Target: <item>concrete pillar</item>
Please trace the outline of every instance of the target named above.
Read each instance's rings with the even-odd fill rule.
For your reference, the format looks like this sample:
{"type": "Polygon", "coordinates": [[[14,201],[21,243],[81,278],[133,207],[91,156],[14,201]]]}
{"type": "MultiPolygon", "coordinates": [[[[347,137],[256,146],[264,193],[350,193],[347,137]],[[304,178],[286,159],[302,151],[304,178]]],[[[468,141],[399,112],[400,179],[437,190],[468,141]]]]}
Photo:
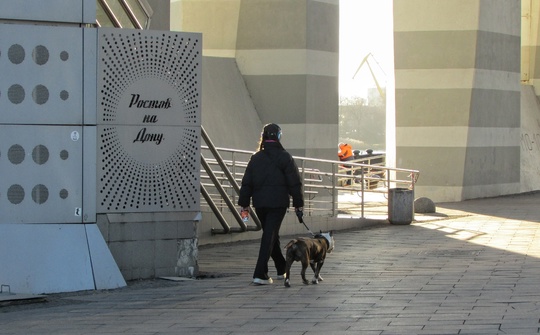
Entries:
{"type": "Polygon", "coordinates": [[[415,196],[425,196],[437,201],[457,201],[471,198],[514,193],[519,192],[520,176],[520,0],[400,0],[394,2],[394,13],[396,108],[396,167],[420,169],[420,177],[415,196]]]}
{"type": "Polygon", "coordinates": [[[332,159],[336,159],[336,148],[338,137],[338,74],[339,52],[339,8],[337,0],[252,0],[241,2],[240,8],[236,49],[236,59],[262,123],[274,122],[280,124],[283,130],[285,147],[293,154],[332,159]]]}
{"type": "Polygon", "coordinates": [[[339,9],[339,0],[227,0],[171,0],[171,30],[198,32],[203,32],[203,54],[207,68],[214,68],[214,73],[206,76],[203,84],[203,125],[213,138],[219,139],[221,145],[252,149],[256,148],[261,125],[271,122],[277,123],[283,128],[283,145],[294,155],[336,159],[338,132],[339,9]],[[225,69],[226,58],[235,59],[251,101],[246,101],[242,95],[234,100],[245,102],[232,110],[234,104],[225,92],[232,88],[241,89],[236,82],[224,88],[216,77],[215,69],[225,69]],[[252,104],[260,121],[257,126],[251,116],[241,110],[252,104]],[[221,139],[220,129],[229,129],[234,133],[226,133],[228,137],[221,139]],[[255,138],[250,132],[253,127],[257,128],[255,138]],[[216,96],[221,96],[220,103],[216,100],[216,96]],[[213,90],[209,97],[208,90],[213,90]],[[222,120],[217,125],[215,120],[222,120]]]}
{"type": "Polygon", "coordinates": [[[521,0],[522,5],[521,8],[522,40],[521,61],[522,67],[521,76],[522,84],[534,86],[537,97],[540,94],[540,72],[537,68],[537,64],[540,64],[540,54],[538,50],[540,43],[539,39],[540,35],[540,1],[521,0]]]}
{"type": "Polygon", "coordinates": [[[221,0],[171,0],[170,9],[170,19],[171,31],[201,32],[203,35],[203,56],[208,57],[217,57],[234,58],[236,54],[236,38],[237,34],[239,13],[241,0],[229,0],[225,1],[221,0]]]}

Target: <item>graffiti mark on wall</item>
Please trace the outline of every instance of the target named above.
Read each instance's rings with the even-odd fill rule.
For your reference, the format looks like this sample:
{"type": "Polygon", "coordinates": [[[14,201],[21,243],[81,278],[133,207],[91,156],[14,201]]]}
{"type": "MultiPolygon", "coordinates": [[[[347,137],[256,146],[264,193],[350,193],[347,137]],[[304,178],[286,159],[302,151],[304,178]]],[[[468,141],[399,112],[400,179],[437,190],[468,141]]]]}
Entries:
{"type": "Polygon", "coordinates": [[[531,151],[540,151],[540,134],[538,133],[533,134],[527,133],[522,133],[521,136],[521,144],[522,150],[531,151]]]}

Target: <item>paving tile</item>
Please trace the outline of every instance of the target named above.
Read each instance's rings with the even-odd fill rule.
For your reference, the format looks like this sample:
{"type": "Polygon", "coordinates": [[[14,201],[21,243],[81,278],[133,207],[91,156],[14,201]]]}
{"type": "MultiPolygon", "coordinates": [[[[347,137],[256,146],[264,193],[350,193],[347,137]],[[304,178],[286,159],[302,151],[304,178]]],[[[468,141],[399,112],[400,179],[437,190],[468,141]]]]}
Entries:
{"type": "Polygon", "coordinates": [[[204,279],[175,282],[162,280],[133,282],[126,288],[116,290],[84,292],[48,296],[49,303],[0,307],[0,334],[195,334],[367,334],[539,334],[540,296],[538,281],[540,273],[540,194],[530,193],[525,195],[473,200],[457,203],[437,204],[438,212],[449,213],[447,218],[421,216],[422,220],[403,226],[379,224],[360,229],[336,232],[336,249],[326,260],[322,273],[325,280],[317,285],[301,284],[298,263],[293,267],[292,288],[285,288],[282,282],[258,287],[250,284],[259,241],[247,241],[200,247],[199,265],[202,272],[210,275],[204,279]]]}

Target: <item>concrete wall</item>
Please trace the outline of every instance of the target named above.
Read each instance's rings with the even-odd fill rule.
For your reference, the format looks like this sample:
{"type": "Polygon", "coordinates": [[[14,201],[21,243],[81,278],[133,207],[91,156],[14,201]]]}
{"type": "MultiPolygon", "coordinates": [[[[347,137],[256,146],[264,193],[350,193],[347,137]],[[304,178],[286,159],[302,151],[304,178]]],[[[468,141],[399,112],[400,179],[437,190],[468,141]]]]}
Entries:
{"type": "Polygon", "coordinates": [[[234,58],[236,54],[236,41],[237,37],[239,13],[241,0],[207,0],[203,1],[199,0],[171,0],[170,18],[171,30],[197,32],[203,32],[203,56],[216,57],[234,58]]]}
{"type": "Polygon", "coordinates": [[[151,7],[152,7],[153,13],[150,24],[149,29],[156,30],[163,30],[167,31],[170,30],[170,0],[147,0],[151,7]]]}
{"type": "Polygon", "coordinates": [[[521,3],[521,27],[522,34],[521,38],[522,42],[521,55],[521,79],[523,84],[530,85],[534,87],[535,94],[538,96],[540,91],[540,65],[540,54],[538,51],[540,43],[539,38],[540,24],[540,2],[536,1],[522,0],[521,3]]]}
{"type": "Polygon", "coordinates": [[[127,280],[165,276],[184,276],[189,277],[198,272],[197,258],[197,248],[198,242],[195,237],[197,229],[198,213],[151,213],[141,214],[128,213],[126,214],[100,214],[97,218],[97,224],[108,245],[123,276],[127,280]]]}
{"type": "MultiPolygon", "coordinates": [[[[256,151],[258,145],[262,124],[254,106],[244,81],[233,58],[213,57],[203,57],[202,121],[203,126],[214,144],[219,147],[231,148],[256,151]]],[[[284,138],[284,146],[287,141],[284,138]]]]}
{"type": "Polygon", "coordinates": [[[523,0],[522,3],[522,27],[521,70],[521,78],[523,86],[521,92],[521,192],[526,192],[540,189],[540,104],[538,99],[540,90],[540,52],[538,52],[540,43],[539,39],[540,23],[540,2],[523,0]]]}
{"type": "Polygon", "coordinates": [[[520,192],[528,192],[538,190],[540,183],[540,104],[533,86],[522,86],[521,94],[522,98],[521,137],[521,187],[520,192]]]}
{"type": "Polygon", "coordinates": [[[422,171],[416,190],[416,196],[426,196],[436,201],[457,201],[472,198],[518,193],[520,189],[520,151],[519,144],[520,122],[520,1],[498,0],[489,1],[477,0],[446,1],[442,0],[400,0],[394,2],[396,100],[396,167],[413,167],[422,171]]]}
{"type": "MultiPolygon", "coordinates": [[[[261,125],[271,122],[278,123],[284,131],[283,144],[292,154],[296,155],[335,159],[335,149],[338,138],[338,59],[339,13],[337,0],[310,0],[292,1],[284,0],[218,1],[183,0],[171,2],[171,30],[203,32],[203,53],[206,64],[226,64],[218,59],[210,62],[209,58],[233,58],[245,83],[246,90],[260,123],[254,122],[248,112],[238,117],[238,112],[228,108],[216,108],[221,104],[217,96],[205,94],[203,113],[203,126],[212,138],[223,136],[213,131],[211,120],[220,119],[247,120],[248,124],[242,123],[243,129],[224,139],[221,146],[229,146],[241,142],[236,148],[255,149],[261,125]],[[255,138],[244,128],[257,126],[255,138]]],[[[213,73],[205,79],[205,83],[217,82],[213,73]]],[[[238,129],[238,123],[233,127],[224,129],[238,129]]]]}
{"type": "Polygon", "coordinates": [[[284,138],[289,137],[294,139],[288,149],[296,155],[334,159],[338,132],[338,98],[339,10],[338,1],[283,1],[254,0],[241,2],[238,30],[236,58],[259,115],[263,123],[274,122],[279,123],[283,130],[284,138]]]}

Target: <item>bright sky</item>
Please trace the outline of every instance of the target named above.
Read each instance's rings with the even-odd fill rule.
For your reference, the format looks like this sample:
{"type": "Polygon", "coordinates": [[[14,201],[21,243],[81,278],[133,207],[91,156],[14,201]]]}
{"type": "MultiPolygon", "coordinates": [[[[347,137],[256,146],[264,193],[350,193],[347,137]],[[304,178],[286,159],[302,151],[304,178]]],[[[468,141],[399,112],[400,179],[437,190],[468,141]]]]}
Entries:
{"type": "Polygon", "coordinates": [[[368,67],[364,64],[356,76],[352,79],[363,59],[370,53],[375,57],[369,57],[369,62],[380,85],[385,87],[386,77],[393,75],[393,47],[392,0],[340,0],[340,66],[339,70],[340,80],[340,96],[346,97],[357,96],[365,97],[367,88],[372,88],[376,86],[368,67]]]}

